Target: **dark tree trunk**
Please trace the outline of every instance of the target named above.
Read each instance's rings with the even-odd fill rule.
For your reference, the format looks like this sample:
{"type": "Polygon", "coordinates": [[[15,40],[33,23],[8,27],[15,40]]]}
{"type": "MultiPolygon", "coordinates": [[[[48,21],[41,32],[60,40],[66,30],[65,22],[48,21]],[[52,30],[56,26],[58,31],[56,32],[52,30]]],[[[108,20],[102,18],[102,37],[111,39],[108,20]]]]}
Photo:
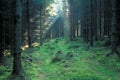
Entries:
{"type": "Polygon", "coordinates": [[[21,63],[21,38],[22,24],[22,1],[21,0],[17,0],[16,3],[16,17],[15,22],[16,20],[15,26],[15,30],[14,35],[15,33],[14,37],[15,41],[14,44],[15,48],[14,46],[13,60],[13,70],[12,74],[15,75],[19,75],[21,71],[22,66],[21,63]]]}
{"type": "Polygon", "coordinates": [[[42,35],[43,31],[42,29],[43,23],[42,16],[42,12],[40,12],[40,45],[44,44],[43,43],[43,35],[42,37],[43,33],[42,35]]]}
{"type": "Polygon", "coordinates": [[[118,45],[117,44],[119,41],[119,37],[117,31],[117,27],[119,27],[118,24],[120,24],[116,22],[118,22],[117,18],[118,19],[117,17],[119,16],[118,13],[119,15],[118,11],[119,13],[118,9],[119,11],[118,7],[117,3],[118,5],[117,1],[118,3],[118,0],[111,0],[112,6],[112,16],[111,21],[112,19],[111,23],[112,21],[111,26],[111,52],[112,53],[108,54],[108,56],[114,54],[114,53],[118,54],[119,58],[120,56],[120,55],[117,49],[118,45]]]}
{"type": "Polygon", "coordinates": [[[6,30],[4,29],[5,26],[4,26],[4,19],[3,18],[5,18],[2,16],[2,14],[0,14],[0,17],[1,17],[0,22],[1,22],[0,32],[1,32],[1,36],[0,36],[0,64],[3,64],[4,63],[4,60],[3,60],[3,51],[4,51],[4,46],[3,46],[5,42],[4,41],[3,39],[4,39],[4,31],[6,30]],[[3,18],[2,17],[3,17],[3,18]]]}
{"type": "Polygon", "coordinates": [[[91,15],[91,19],[90,32],[90,46],[93,46],[93,4],[92,6],[93,2],[91,0],[90,5],[91,10],[90,8],[91,11],[90,13],[91,15]]]}
{"type": "Polygon", "coordinates": [[[29,24],[29,18],[30,20],[29,13],[29,0],[27,0],[27,24],[28,36],[28,43],[29,47],[32,47],[31,34],[31,28],[29,24]]]}

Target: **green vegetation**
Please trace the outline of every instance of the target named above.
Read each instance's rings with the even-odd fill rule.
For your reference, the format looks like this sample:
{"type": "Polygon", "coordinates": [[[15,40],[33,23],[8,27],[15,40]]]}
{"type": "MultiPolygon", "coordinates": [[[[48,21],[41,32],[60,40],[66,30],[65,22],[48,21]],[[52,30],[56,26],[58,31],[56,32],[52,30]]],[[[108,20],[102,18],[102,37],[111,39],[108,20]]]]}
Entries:
{"type": "MultiPolygon", "coordinates": [[[[101,41],[97,42],[94,48],[93,47],[89,47],[89,45],[83,43],[85,42],[81,41],[83,40],[77,39],[73,41],[69,41],[61,38],[57,39],[54,39],[49,42],[43,44],[43,46],[28,49],[24,51],[22,57],[24,72],[25,80],[119,80],[120,76],[120,60],[116,55],[108,57],[106,57],[106,54],[110,52],[109,48],[103,47],[104,42],[101,41]]],[[[2,66],[0,68],[0,80],[4,80],[8,75],[9,78],[10,74],[10,69],[2,66]]],[[[16,80],[18,80],[17,78],[16,80]]]]}

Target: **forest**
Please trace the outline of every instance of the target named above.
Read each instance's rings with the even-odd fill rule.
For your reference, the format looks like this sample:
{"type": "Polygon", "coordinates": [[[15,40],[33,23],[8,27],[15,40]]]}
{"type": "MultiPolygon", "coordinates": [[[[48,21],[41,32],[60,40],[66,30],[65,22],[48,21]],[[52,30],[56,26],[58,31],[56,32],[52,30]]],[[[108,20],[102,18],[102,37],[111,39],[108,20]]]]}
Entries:
{"type": "Polygon", "coordinates": [[[1,31],[0,40],[0,80],[120,80],[120,4],[120,0],[0,0],[0,33],[1,31]]]}

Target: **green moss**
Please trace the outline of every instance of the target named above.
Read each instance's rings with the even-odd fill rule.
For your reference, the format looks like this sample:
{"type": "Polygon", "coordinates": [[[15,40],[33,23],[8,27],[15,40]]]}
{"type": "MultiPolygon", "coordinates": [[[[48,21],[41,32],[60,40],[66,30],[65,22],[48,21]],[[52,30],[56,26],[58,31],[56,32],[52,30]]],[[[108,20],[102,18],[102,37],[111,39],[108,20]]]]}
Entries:
{"type": "Polygon", "coordinates": [[[103,42],[97,42],[98,45],[98,43],[100,44],[96,47],[92,47],[94,48],[89,47],[88,45],[83,43],[82,40],[79,39],[75,41],[67,41],[64,39],[59,39],[55,40],[55,39],[49,42],[44,44],[44,45],[39,48],[38,49],[38,50],[33,53],[32,53],[34,57],[39,58],[38,64],[39,63],[41,63],[40,67],[39,65],[35,63],[37,67],[41,68],[40,69],[40,72],[36,71],[36,69],[34,66],[32,67],[34,72],[29,72],[28,70],[28,74],[29,73],[39,74],[43,76],[42,77],[38,79],[36,77],[36,80],[119,80],[120,77],[118,76],[120,67],[120,62],[118,61],[119,59],[115,56],[114,56],[110,58],[105,56],[109,51],[110,50],[102,46],[103,42]],[[59,50],[61,50],[63,54],[62,55],[63,62],[59,61],[61,62],[52,63],[51,65],[51,61],[52,59],[59,50]],[[66,56],[68,52],[71,52],[73,56],[74,57],[68,60],[65,59],[65,54],[66,56]]]}
{"type": "MultiPolygon", "coordinates": [[[[98,43],[101,44],[95,47],[91,47],[83,42],[81,39],[78,39],[74,41],[69,41],[61,38],[59,39],[54,39],[49,42],[45,43],[41,46],[36,48],[28,49],[28,50],[23,52],[22,59],[25,75],[24,75],[26,80],[119,80],[120,78],[119,73],[120,75],[120,59],[115,55],[114,55],[110,57],[106,57],[106,54],[110,52],[110,49],[101,45],[102,41],[98,43]],[[51,63],[52,60],[55,56],[60,49],[62,52],[61,56],[62,61],[54,62],[56,63],[51,63]],[[66,54],[67,56],[69,52],[73,55],[72,58],[66,59],[66,54]]],[[[8,71],[5,75],[4,73],[4,77],[0,76],[0,80],[1,80],[9,75],[9,73],[8,71]]],[[[7,69],[3,67],[0,67],[0,70],[2,70],[6,72],[7,69]]]]}
{"type": "Polygon", "coordinates": [[[11,72],[12,71],[8,68],[4,66],[0,66],[0,80],[5,80],[10,76],[11,72]]]}

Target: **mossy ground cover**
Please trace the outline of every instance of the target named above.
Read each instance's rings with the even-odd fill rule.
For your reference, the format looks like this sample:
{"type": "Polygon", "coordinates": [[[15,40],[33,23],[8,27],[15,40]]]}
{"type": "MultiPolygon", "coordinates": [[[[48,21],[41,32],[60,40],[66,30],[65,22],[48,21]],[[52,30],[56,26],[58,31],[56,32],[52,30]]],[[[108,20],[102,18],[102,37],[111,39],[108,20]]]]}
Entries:
{"type": "MultiPolygon", "coordinates": [[[[110,48],[106,47],[102,47],[104,43],[100,41],[95,43],[94,47],[90,47],[89,45],[84,43],[81,39],[77,39],[73,41],[66,40],[61,38],[58,39],[54,39],[46,43],[39,47],[28,49],[27,50],[23,52],[22,59],[23,63],[23,69],[25,73],[25,80],[120,80],[120,59],[115,55],[108,57],[106,57],[106,54],[110,52],[110,48]]],[[[1,69],[3,67],[0,67],[0,69],[3,70],[8,70],[6,69],[1,69]]],[[[4,76],[0,76],[0,80],[2,80],[2,77],[4,76]]],[[[6,75],[9,75],[9,73],[7,74],[6,72],[6,75]]],[[[5,74],[4,77],[6,77],[5,74]]]]}

